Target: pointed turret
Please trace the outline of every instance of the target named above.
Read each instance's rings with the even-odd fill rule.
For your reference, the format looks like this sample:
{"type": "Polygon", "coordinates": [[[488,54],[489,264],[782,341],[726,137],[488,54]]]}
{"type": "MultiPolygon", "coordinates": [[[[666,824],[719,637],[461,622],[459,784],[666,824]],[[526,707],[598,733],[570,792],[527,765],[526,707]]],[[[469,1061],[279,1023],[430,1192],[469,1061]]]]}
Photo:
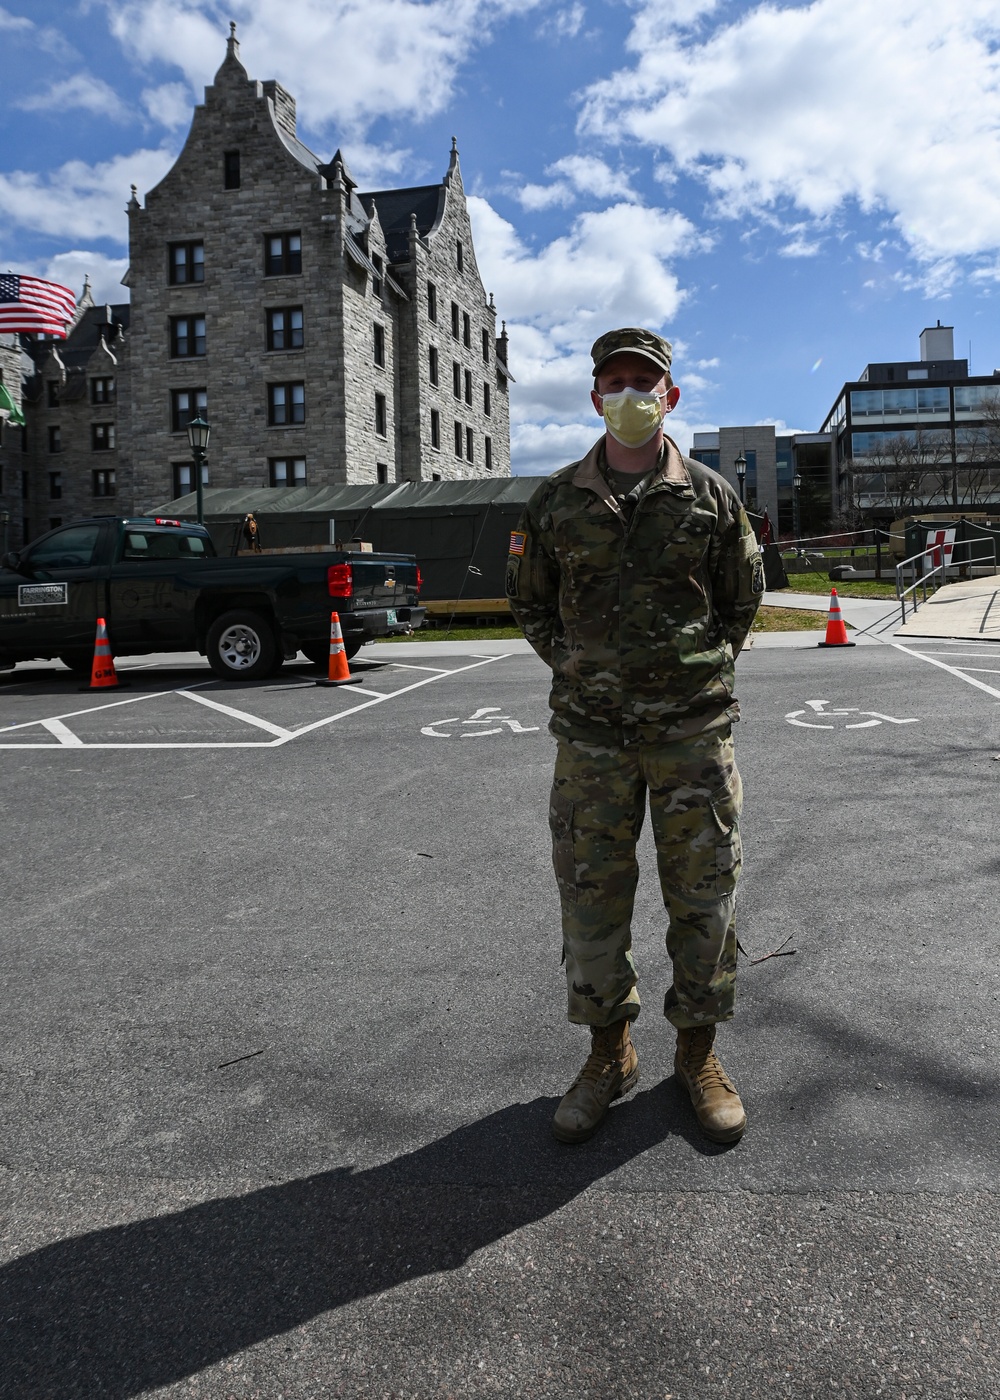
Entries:
{"type": "Polygon", "coordinates": [[[216,87],[234,83],[244,84],[249,81],[247,72],[240,61],[239,52],[239,43],[236,37],[236,22],[230,22],[230,33],[227,43],[227,50],[225,59],[215,75],[214,83],[216,87]]]}

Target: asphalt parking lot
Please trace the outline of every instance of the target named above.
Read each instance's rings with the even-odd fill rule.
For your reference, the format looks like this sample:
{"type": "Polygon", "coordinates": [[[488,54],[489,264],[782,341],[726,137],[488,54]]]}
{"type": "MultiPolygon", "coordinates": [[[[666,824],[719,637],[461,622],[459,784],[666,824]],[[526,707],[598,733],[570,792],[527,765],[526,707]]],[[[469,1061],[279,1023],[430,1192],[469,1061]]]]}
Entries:
{"type": "Polygon", "coordinates": [[[39,664],[0,678],[0,757],[7,812],[0,1123],[3,1235],[0,1281],[0,1396],[22,1397],[621,1396],[991,1398],[997,1396],[998,1090],[997,852],[992,833],[1000,773],[1000,651],[988,644],[874,644],[832,653],[795,639],[741,657],[739,759],[746,790],[740,1002],[719,1047],[747,1102],[750,1128],[736,1149],[704,1143],[669,1074],[673,1041],[658,1009],[666,983],[663,923],[647,841],[634,930],[645,1007],[635,1032],[643,1079],[591,1143],[569,1149],[550,1140],[547,1120],[585,1053],[585,1037],[564,1019],[557,912],[545,817],[551,759],[544,667],[517,645],[367,647],[353,663],[360,685],[319,689],[301,664],[258,686],[226,686],[193,658],[149,658],[122,669],[127,691],[81,694],[66,671],[39,664]]]}

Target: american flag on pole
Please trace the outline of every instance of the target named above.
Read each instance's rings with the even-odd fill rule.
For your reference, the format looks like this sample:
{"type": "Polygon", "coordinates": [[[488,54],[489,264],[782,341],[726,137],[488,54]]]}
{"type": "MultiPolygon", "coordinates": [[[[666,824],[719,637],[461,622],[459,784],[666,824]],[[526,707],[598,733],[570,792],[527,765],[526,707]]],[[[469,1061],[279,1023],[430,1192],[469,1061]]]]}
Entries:
{"type": "Polygon", "coordinates": [[[28,276],[8,272],[0,274],[0,332],[48,333],[62,338],[66,337],[68,323],[72,321],[76,311],[76,297],[71,290],[58,284],[28,276]]]}

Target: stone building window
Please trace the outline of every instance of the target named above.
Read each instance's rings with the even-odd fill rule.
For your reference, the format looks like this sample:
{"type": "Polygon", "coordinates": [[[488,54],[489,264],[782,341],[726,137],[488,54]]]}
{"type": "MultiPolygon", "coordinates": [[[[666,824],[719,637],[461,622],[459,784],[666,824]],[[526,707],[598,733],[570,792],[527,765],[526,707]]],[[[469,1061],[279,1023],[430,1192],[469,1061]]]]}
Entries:
{"type": "Polygon", "coordinates": [[[62,499],[63,473],[60,471],[49,472],[49,498],[53,500],[62,499]]]}
{"type": "Polygon", "coordinates": [[[304,382],[268,384],[268,423],[273,426],[285,426],[304,423],[305,419],[304,382]]]}
{"type": "Polygon", "coordinates": [[[465,433],[466,457],[470,464],[473,460],[474,454],[473,450],[474,446],[474,436],[472,427],[467,427],[465,433]]]}
{"type": "Polygon", "coordinates": [[[61,450],[61,430],[59,426],[50,426],[48,429],[48,451],[51,453],[59,453],[61,450]]]}
{"type": "Polygon", "coordinates": [[[115,449],[115,423],[96,423],[91,425],[91,447],[93,451],[106,451],[115,449]]]}
{"type": "Polygon", "coordinates": [[[299,230],[274,234],[268,234],[264,236],[265,254],[264,272],[266,276],[298,274],[302,272],[302,257],[301,236],[299,230]]]}
{"type": "Polygon", "coordinates": [[[464,435],[463,426],[458,420],[454,420],[454,449],[456,457],[462,458],[464,445],[464,435]]]}
{"type": "Polygon", "coordinates": [[[376,463],[376,470],[377,482],[380,484],[386,484],[388,481],[388,466],[384,463],[376,463]]]}
{"type": "Polygon", "coordinates": [[[110,497],[116,495],[116,474],[114,469],[101,469],[92,472],[92,494],[96,497],[110,497]]]}
{"type": "Polygon", "coordinates": [[[439,382],[439,361],[438,350],[436,346],[430,346],[428,352],[429,382],[434,386],[438,386],[439,382]]]}
{"type": "Polygon", "coordinates": [[[306,460],[303,456],[295,458],[269,458],[269,486],[274,487],[292,487],[303,486],[307,484],[306,460]]]}
{"type": "Polygon", "coordinates": [[[433,472],[431,478],[432,482],[439,482],[442,480],[441,473],[437,472],[433,472]]]}
{"type": "Polygon", "coordinates": [[[387,423],[386,396],[382,394],[375,394],[375,433],[383,437],[387,436],[387,423]]]}
{"type": "Polygon", "coordinates": [[[462,394],[462,385],[461,378],[462,370],[459,362],[453,362],[453,394],[456,399],[460,399],[462,394]]]}
{"type": "Polygon", "coordinates": [[[224,151],[224,189],[239,189],[241,184],[240,155],[239,150],[224,151]]]}
{"type": "Polygon", "coordinates": [[[462,313],[463,343],[467,348],[471,348],[471,320],[468,313],[462,313]]]}
{"type": "Polygon", "coordinates": [[[171,356],[175,358],[183,358],[204,356],[206,352],[206,320],[204,316],[182,316],[171,318],[170,326],[171,356]]]}
{"type": "Polygon", "coordinates": [[[375,270],[372,277],[372,295],[381,298],[383,289],[383,279],[384,265],[383,260],[379,254],[373,253],[371,258],[372,264],[375,270]]]}
{"type": "Polygon", "coordinates": [[[204,249],[203,240],[170,243],[169,248],[168,275],[170,283],[176,285],[192,283],[200,283],[204,281],[204,249]]]}
{"type": "Polygon", "coordinates": [[[48,523],[48,528],[51,530],[57,529],[61,527],[63,522],[62,517],[50,517],[48,523]]]}
{"type": "Polygon", "coordinates": [[[471,406],[473,399],[472,374],[467,369],[464,373],[464,399],[466,403],[471,406]]]}
{"type": "Polygon", "coordinates": [[[99,377],[91,380],[91,403],[96,405],[110,403],[114,401],[115,383],[113,377],[99,377]]]}
{"type": "Polygon", "coordinates": [[[456,245],[456,265],[459,272],[464,271],[464,250],[462,240],[457,240],[456,245]]]}
{"type": "Polygon", "coordinates": [[[384,327],[380,324],[376,323],[373,328],[373,358],[375,366],[385,367],[386,360],[385,347],[385,334],[384,327]]]}
{"type": "Polygon", "coordinates": [[[457,303],[451,302],[451,331],[452,335],[455,339],[459,339],[460,329],[460,309],[457,303]]]}
{"type": "MultiPolygon", "coordinates": [[[[194,464],[190,462],[172,463],[172,478],[173,494],[175,498],[192,493],[195,489],[194,464]]],[[[207,467],[203,464],[202,485],[207,484],[207,467]]]]}
{"type": "Polygon", "coordinates": [[[171,432],[186,431],[188,423],[197,416],[207,420],[207,388],[196,388],[176,389],[171,391],[171,432]]]}
{"type": "Polygon", "coordinates": [[[491,416],[491,392],[489,382],[484,382],[483,389],[483,408],[485,416],[491,416]]]}
{"type": "Polygon", "coordinates": [[[428,282],[427,287],[427,309],[428,319],[432,322],[437,323],[437,294],[435,284],[428,282]]]}
{"type": "Polygon", "coordinates": [[[60,381],[56,380],[51,380],[46,383],[47,397],[47,405],[50,409],[59,407],[60,401],[59,395],[60,387],[60,381]]]}
{"type": "Polygon", "coordinates": [[[484,438],[484,452],[485,468],[488,472],[492,470],[492,438],[488,436],[484,438]]]}
{"type": "Polygon", "coordinates": [[[490,355],[490,331],[486,328],[482,328],[482,353],[484,362],[488,364],[490,355]]]}
{"type": "Polygon", "coordinates": [[[282,351],[302,348],[304,344],[304,331],[303,310],[301,306],[271,309],[267,313],[267,349],[271,351],[282,351]]]}
{"type": "MultiPolygon", "coordinates": [[[[21,476],[21,493],[22,499],[28,499],[30,495],[30,473],[27,471],[22,471],[21,476]]],[[[25,523],[24,534],[26,539],[30,537],[26,521],[25,523]]]]}
{"type": "Polygon", "coordinates": [[[431,423],[431,447],[439,451],[441,446],[440,415],[438,410],[432,408],[430,417],[431,423]]]}

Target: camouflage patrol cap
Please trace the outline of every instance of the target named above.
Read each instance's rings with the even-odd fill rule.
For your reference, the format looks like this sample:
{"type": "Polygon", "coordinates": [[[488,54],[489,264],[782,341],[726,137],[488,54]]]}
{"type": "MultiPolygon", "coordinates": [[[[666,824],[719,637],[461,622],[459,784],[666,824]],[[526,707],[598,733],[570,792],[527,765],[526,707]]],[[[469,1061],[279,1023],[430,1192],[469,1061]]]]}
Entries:
{"type": "Polygon", "coordinates": [[[605,333],[596,340],[591,351],[594,364],[594,374],[595,378],[608,360],[617,353],[628,352],[638,354],[648,359],[669,376],[672,359],[672,348],[669,342],[651,331],[640,328],[623,328],[605,333]]]}

